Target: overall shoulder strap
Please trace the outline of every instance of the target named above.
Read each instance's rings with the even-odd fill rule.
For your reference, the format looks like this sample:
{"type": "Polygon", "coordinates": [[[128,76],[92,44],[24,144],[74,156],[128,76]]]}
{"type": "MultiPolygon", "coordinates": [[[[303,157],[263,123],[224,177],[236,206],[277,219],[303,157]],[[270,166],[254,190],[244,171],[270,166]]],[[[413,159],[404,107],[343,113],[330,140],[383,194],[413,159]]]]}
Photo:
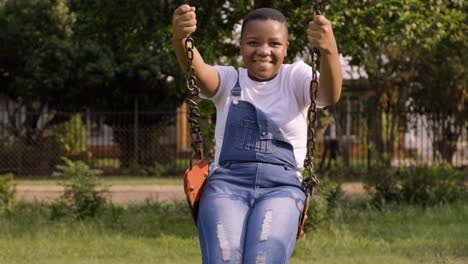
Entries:
{"type": "Polygon", "coordinates": [[[235,85],[231,91],[232,96],[240,96],[241,94],[241,90],[239,78],[240,74],[240,70],[238,68],[237,73],[237,80],[235,85]]]}

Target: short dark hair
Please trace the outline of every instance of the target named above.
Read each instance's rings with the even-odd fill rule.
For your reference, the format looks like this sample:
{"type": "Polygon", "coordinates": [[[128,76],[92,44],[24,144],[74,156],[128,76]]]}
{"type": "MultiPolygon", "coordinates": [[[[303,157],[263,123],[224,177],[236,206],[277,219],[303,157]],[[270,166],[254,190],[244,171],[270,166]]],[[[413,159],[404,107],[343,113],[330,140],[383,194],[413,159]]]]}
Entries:
{"type": "Polygon", "coordinates": [[[241,32],[241,39],[246,26],[250,21],[257,20],[267,20],[269,19],[280,22],[284,24],[286,28],[287,31],[288,29],[285,16],[279,11],[275,9],[271,8],[260,8],[252,11],[247,14],[244,19],[242,23],[241,32]]]}

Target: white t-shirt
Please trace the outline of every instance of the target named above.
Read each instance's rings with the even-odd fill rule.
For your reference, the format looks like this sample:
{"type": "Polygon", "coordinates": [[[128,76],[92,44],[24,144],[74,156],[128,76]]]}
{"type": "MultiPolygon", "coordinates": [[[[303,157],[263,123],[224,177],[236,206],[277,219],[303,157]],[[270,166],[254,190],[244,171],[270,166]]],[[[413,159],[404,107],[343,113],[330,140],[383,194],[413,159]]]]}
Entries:
{"type": "MultiPolygon", "coordinates": [[[[249,79],[246,68],[239,68],[239,78],[241,89],[241,95],[240,100],[248,101],[268,115],[278,126],[283,134],[289,141],[293,145],[297,166],[301,171],[303,168],[303,163],[306,153],[307,127],[307,111],[310,104],[310,82],[312,78],[312,72],[311,67],[301,61],[290,64],[283,64],[274,79],[264,82],[259,82],[249,79]]],[[[218,164],[221,149],[223,141],[227,115],[228,115],[230,104],[233,98],[231,91],[236,84],[238,72],[233,66],[215,66],[220,78],[220,85],[219,89],[215,95],[209,99],[213,101],[217,110],[217,117],[215,133],[216,146],[214,163],[218,164]]],[[[322,107],[326,105],[317,101],[317,107],[322,107]]]]}

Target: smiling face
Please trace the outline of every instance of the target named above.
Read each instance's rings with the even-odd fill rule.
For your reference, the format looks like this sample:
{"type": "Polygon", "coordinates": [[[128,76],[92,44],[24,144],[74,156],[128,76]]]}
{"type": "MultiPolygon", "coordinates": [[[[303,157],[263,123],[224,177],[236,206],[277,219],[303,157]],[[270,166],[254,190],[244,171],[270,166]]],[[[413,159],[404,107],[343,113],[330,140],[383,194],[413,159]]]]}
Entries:
{"type": "Polygon", "coordinates": [[[278,72],[287,54],[287,49],[289,44],[287,40],[288,35],[286,25],[283,23],[272,19],[260,20],[259,19],[249,21],[245,26],[241,38],[240,53],[243,58],[244,64],[248,71],[248,74],[251,79],[255,81],[267,81],[273,79],[278,72]]]}

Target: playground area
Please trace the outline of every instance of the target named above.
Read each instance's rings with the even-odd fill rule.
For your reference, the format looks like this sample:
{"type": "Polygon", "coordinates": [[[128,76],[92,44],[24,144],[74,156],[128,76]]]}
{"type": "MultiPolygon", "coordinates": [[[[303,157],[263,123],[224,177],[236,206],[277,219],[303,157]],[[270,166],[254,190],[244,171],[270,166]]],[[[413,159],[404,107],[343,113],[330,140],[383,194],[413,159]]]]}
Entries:
{"type": "Polygon", "coordinates": [[[289,264],[468,264],[468,22],[468,4],[461,0],[422,0],[400,1],[338,0],[329,1],[213,0],[174,1],[0,0],[0,217],[0,264],[186,264],[201,263],[211,257],[221,257],[224,262],[271,264],[283,259],[289,264]]]}

